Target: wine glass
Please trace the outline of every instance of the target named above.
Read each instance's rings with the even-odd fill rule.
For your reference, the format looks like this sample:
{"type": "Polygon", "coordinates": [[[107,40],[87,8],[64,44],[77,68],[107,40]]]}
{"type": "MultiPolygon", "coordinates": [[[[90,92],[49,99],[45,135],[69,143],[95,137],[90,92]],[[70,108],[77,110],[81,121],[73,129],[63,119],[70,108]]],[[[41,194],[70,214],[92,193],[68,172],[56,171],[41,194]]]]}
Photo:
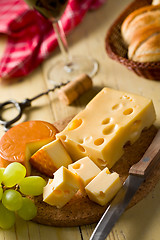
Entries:
{"type": "Polygon", "coordinates": [[[55,31],[60,49],[62,53],[63,58],[59,61],[54,63],[49,70],[47,74],[47,77],[50,82],[54,84],[73,80],[76,77],[81,74],[84,73],[92,77],[97,73],[98,69],[98,65],[97,61],[86,56],[71,56],[69,52],[68,45],[64,31],[60,19],[67,5],[68,1],[69,0],[25,0],[28,5],[36,10],[45,17],[49,19],[53,24],[54,31],[55,31]]]}

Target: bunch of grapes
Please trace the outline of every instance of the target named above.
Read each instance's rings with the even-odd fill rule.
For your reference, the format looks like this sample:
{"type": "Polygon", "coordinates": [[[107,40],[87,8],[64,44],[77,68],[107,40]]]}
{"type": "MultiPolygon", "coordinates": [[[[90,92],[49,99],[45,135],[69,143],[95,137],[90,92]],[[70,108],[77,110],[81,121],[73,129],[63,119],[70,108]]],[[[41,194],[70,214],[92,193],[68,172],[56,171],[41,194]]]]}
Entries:
{"type": "Polygon", "coordinates": [[[32,200],[26,197],[27,196],[36,196],[41,195],[43,191],[43,187],[46,185],[46,181],[42,178],[39,176],[33,176],[25,177],[26,175],[26,168],[21,164],[17,162],[15,162],[10,164],[5,168],[0,168],[0,227],[4,229],[8,229],[12,227],[14,225],[15,221],[15,214],[18,214],[21,218],[25,220],[29,220],[33,219],[36,215],[37,213],[37,209],[35,205],[32,200]]]}

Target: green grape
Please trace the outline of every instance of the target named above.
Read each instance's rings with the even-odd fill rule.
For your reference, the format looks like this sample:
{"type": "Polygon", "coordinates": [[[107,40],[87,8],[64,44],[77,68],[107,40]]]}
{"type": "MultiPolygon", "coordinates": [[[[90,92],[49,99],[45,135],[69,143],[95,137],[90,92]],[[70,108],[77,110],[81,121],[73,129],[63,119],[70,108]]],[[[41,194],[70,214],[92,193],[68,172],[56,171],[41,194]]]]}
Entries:
{"type": "Polygon", "coordinates": [[[0,227],[3,229],[8,229],[12,227],[14,225],[15,221],[15,213],[12,211],[10,211],[4,207],[4,206],[0,201],[0,227]]]}
{"type": "Polygon", "coordinates": [[[2,198],[2,202],[5,207],[9,210],[11,211],[15,211],[21,208],[22,204],[22,197],[20,193],[15,190],[10,189],[5,191],[4,192],[2,198]]]}
{"type": "Polygon", "coordinates": [[[2,185],[0,185],[0,201],[2,199],[3,191],[2,185]]]}
{"type": "Polygon", "coordinates": [[[42,177],[38,176],[28,176],[30,177],[25,177],[19,184],[20,189],[21,193],[26,194],[24,195],[36,196],[41,195],[43,192],[43,188],[46,184],[46,182],[42,177]]]}
{"type": "Polygon", "coordinates": [[[5,168],[0,168],[0,183],[2,183],[3,179],[3,175],[5,168]]]}
{"type": "Polygon", "coordinates": [[[26,220],[30,220],[34,218],[37,214],[37,209],[35,205],[32,200],[29,199],[25,197],[23,198],[22,199],[22,206],[17,212],[17,213],[22,219],[26,220]]]}
{"type": "Polygon", "coordinates": [[[6,187],[12,187],[16,185],[18,183],[25,177],[26,173],[26,168],[21,164],[17,162],[16,162],[9,164],[5,169],[3,175],[3,182],[6,187]]]}

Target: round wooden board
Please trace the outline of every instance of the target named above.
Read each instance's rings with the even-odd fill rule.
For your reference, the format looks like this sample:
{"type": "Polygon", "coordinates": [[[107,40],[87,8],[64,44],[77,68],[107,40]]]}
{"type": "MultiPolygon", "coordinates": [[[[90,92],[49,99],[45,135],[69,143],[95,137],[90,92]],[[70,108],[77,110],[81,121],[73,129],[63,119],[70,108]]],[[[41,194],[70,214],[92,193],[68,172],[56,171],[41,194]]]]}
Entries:
{"type": "MultiPolygon", "coordinates": [[[[83,195],[80,191],[72,198],[70,202],[66,204],[62,209],[58,209],[43,202],[42,196],[34,197],[34,201],[38,209],[37,217],[33,220],[38,223],[47,225],[56,226],[63,226],[67,227],[96,223],[100,218],[104,212],[108,205],[103,207],[93,202],[84,194],[83,195]]],[[[127,144],[124,148],[125,151],[124,154],[118,162],[113,166],[112,170],[118,173],[123,182],[124,182],[128,175],[129,170],[132,165],[140,160],[146,150],[149,146],[155,135],[157,130],[153,125],[148,129],[143,131],[140,138],[132,145],[127,144]]],[[[153,189],[160,178],[160,163],[158,163],[157,167],[153,169],[152,173],[141,186],[131,201],[128,207],[129,208],[133,206],[145,197],[153,189]]],[[[57,122],[54,124],[60,132],[64,128],[71,119],[71,117],[62,121],[57,122]]],[[[41,175],[34,169],[32,169],[32,174],[41,175]]]]}

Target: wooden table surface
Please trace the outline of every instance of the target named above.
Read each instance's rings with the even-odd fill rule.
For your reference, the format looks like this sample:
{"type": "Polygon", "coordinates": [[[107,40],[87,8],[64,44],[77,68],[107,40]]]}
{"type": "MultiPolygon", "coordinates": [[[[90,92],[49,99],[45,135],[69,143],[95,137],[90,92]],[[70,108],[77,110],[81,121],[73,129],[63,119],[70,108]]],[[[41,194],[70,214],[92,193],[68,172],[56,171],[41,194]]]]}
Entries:
{"type": "MultiPolygon", "coordinates": [[[[105,86],[130,92],[142,95],[147,97],[152,98],[156,111],[157,116],[156,125],[160,127],[160,82],[148,80],[139,77],[118,63],[110,59],[106,54],[104,41],[107,30],[120,13],[132,0],[108,0],[99,10],[89,12],[85,17],[83,21],[68,37],[71,53],[79,54],[83,53],[97,59],[100,66],[98,74],[93,78],[94,88],[86,94],[85,94],[72,105],[66,107],[58,100],[56,92],[43,97],[33,103],[32,109],[27,109],[21,121],[30,120],[44,120],[52,123],[56,120],[64,119],[66,117],[78,113],[101,88],[105,86]]],[[[159,228],[160,216],[160,181],[154,189],[146,198],[130,209],[125,212],[115,226],[107,239],[110,240],[158,240],[160,232],[159,228]]],[[[27,222],[17,218],[16,225],[11,229],[6,231],[0,230],[0,240],[70,240],[79,239],[88,240],[96,224],[87,226],[68,228],[60,228],[41,225],[31,222],[27,222]]],[[[31,74],[20,81],[14,84],[8,86],[0,85],[0,102],[12,98],[20,101],[27,97],[32,97],[52,86],[47,82],[46,75],[47,70],[53,62],[60,57],[60,53],[57,49],[54,54],[31,74]]],[[[5,37],[0,34],[0,57],[5,47],[6,41],[5,37]]],[[[1,126],[0,135],[2,136],[4,132],[1,126]]]]}

